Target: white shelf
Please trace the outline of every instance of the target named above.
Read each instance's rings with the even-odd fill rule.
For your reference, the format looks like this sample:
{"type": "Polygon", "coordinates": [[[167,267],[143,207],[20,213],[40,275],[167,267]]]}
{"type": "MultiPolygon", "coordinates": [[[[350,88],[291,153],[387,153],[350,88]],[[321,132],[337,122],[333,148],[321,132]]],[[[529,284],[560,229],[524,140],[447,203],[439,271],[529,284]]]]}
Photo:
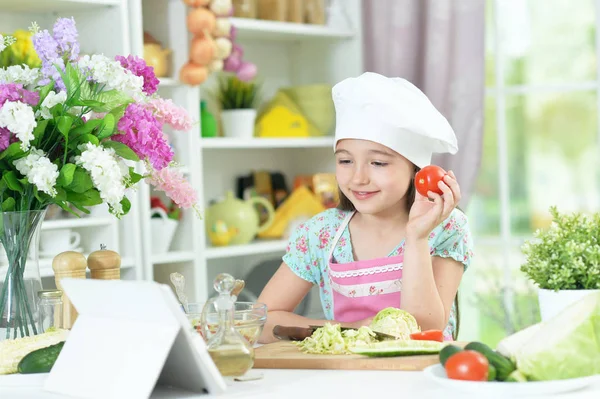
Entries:
{"type": "Polygon", "coordinates": [[[164,254],[156,255],[152,255],[152,264],[158,264],[175,263],[193,261],[196,256],[194,252],[190,251],[172,251],[164,254]]]}
{"type": "Polygon", "coordinates": [[[200,142],[201,148],[224,149],[235,149],[258,148],[324,148],[333,146],[334,137],[328,136],[327,137],[305,138],[256,138],[248,139],[226,138],[202,138],[200,142]]]}
{"type": "MultiPolygon", "coordinates": [[[[43,278],[50,277],[54,277],[54,272],[52,268],[52,258],[40,258],[39,260],[40,276],[43,278]]],[[[133,257],[123,257],[121,260],[121,269],[126,269],[131,268],[135,266],[135,261],[133,257]]],[[[83,254],[87,258],[90,254],[83,254]]],[[[89,270],[86,271],[89,273],[89,270]]]]}
{"type": "Polygon", "coordinates": [[[236,27],[239,38],[243,39],[247,38],[265,40],[281,40],[285,41],[312,40],[316,38],[329,39],[351,39],[354,35],[352,31],[345,29],[338,29],[322,25],[317,25],[283,22],[241,18],[231,18],[232,25],[236,27]]]}
{"type": "Polygon", "coordinates": [[[160,78],[159,79],[159,89],[169,87],[169,88],[174,87],[178,87],[187,86],[174,78],[168,78],[162,77],[160,78]]]}
{"type": "Polygon", "coordinates": [[[66,219],[52,220],[48,220],[43,222],[41,228],[43,230],[50,230],[72,228],[90,227],[107,226],[114,224],[117,218],[103,217],[99,218],[89,217],[83,217],[81,218],[66,219]]]}
{"type": "Polygon", "coordinates": [[[218,247],[207,247],[205,251],[205,258],[210,259],[226,258],[250,255],[262,254],[280,252],[284,252],[288,244],[288,240],[257,240],[257,241],[244,245],[237,245],[218,247]]]}
{"type": "Polygon", "coordinates": [[[99,8],[110,7],[116,7],[121,5],[121,0],[0,0],[0,9],[3,12],[26,12],[30,13],[39,12],[63,12],[80,11],[84,10],[91,11],[99,8]]]}

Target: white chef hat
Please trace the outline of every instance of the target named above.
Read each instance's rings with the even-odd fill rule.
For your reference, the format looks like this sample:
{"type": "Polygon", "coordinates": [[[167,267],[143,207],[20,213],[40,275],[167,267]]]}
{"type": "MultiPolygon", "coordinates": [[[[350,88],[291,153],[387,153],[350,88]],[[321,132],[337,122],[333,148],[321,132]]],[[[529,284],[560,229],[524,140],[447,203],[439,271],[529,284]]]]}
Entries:
{"type": "Polygon", "coordinates": [[[457,140],[452,128],[446,119],[420,90],[403,78],[390,78],[371,72],[367,72],[355,78],[348,78],[335,85],[331,91],[336,111],[336,123],[334,149],[340,139],[358,139],[369,140],[386,146],[402,155],[420,168],[430,164],[433,153],[449,153],[454,154],[458,151],[457,140]]]}

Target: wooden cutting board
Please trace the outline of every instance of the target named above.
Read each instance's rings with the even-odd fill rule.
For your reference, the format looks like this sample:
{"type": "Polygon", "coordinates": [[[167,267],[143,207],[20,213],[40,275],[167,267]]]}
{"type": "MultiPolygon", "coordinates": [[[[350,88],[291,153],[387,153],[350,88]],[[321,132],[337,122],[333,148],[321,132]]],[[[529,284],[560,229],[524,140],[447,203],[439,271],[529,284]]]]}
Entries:
{"type": "Polygon", "coordinates": [[[264,345],[255,349],[255,355],[254,368],[263,369],[321,369],[344,370],[389,370],[420,371],[429,366],[439,363],[438,355],[428,355],[393,357],[384,357],[372,358],[361,355],[319,355],[302,353],[295,344],[289,341],[280,341],[264,345]]]}

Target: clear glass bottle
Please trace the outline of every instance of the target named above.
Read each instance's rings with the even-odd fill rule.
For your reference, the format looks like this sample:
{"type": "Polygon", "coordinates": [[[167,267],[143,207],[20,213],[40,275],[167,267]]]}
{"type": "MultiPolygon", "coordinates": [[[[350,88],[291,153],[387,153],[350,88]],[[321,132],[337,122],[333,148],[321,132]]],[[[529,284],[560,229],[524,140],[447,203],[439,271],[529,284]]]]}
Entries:
{"type": "Polygon", "coordinates": [[[218,329],[214,335],[210,337],[207,343],[208,351],[215,364],[223,376],[240,376],[246,373],[253,366],[254,360],[254,350],[252,346],[234,327],[234,316],[236,296],[231,294],[235,284],[235,280],[230,274],[222,273],[217,276],[214,281],[214,288],[220,294],[206,302],[201,319],[204,324],[207,320],[207,314],[210,310],[212,305],[218,311],[219,317],[218,329]]]}
{"type": "Polygon", "coordinates": [[[63,311],[62,290],[42,290],[38,292],[39,301],[38,304],[38,327],[41,332],[45,332],[51,327],[62,328],[63,324],[63,311]]]}

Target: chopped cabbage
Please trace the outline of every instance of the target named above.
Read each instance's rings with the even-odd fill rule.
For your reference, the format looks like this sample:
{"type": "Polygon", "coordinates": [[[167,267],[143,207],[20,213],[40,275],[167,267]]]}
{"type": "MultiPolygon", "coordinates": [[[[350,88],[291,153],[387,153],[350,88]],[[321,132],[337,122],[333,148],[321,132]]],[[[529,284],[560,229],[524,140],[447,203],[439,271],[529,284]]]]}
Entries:
{"type": "Polygon", "coordinates": [[[369,327],[374,331],[380,332],[394,336],[398,339],[409,340],[410,338],[410,334],[421,331],[415,318],[409,313],[400,309],[392,307],[389,307],[379,311],[372,321],[369,327]]]}
{"type": "Polygon", "coordinates": [[[356,330],[346,330],[342,331],[339,324],[333,325],[328,323],[321,327],[316,329],[312,335],[299,342],[295,342],[302,352],[316,354],[347,354],[351,353],[349,348],[353,346],[358,346],[367,345],[375,341],[375,335],[370,328],[364,326],[356,330]]]}

